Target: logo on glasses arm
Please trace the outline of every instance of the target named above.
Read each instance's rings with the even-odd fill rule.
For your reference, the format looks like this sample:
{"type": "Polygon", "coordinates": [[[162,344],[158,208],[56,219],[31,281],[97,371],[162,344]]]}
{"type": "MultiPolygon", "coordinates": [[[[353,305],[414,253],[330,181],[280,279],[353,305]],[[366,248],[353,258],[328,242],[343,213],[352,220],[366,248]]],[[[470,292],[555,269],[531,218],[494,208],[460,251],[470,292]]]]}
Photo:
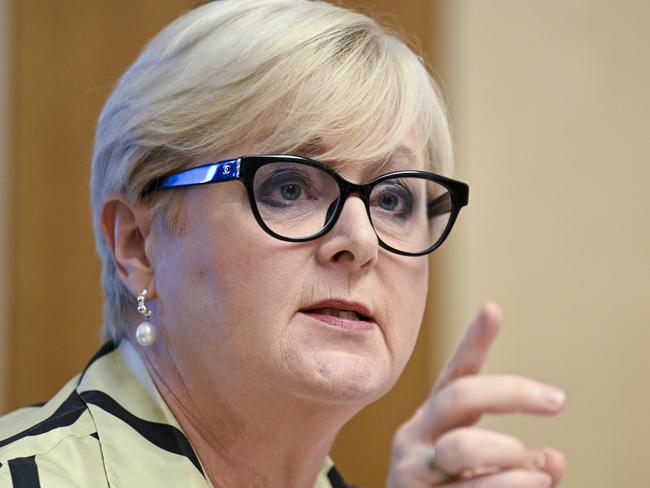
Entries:
{"type": "Polygon", "coordinates": [[[212,181],[225,181],[237,178],[239,174],[239,160],[230,160],[218,164],[216,170],[215,174],[212,181]]]}

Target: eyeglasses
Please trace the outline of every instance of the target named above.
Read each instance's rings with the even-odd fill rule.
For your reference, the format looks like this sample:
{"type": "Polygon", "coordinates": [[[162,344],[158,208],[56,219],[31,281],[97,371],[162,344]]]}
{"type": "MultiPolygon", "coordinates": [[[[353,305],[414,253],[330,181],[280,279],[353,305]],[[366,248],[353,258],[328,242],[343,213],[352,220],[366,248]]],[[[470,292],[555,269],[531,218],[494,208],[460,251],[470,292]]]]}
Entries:
{"type": "Polygon", "coordinates": [[[275,238],[290,242],[302,242],[317,239],[332,229],[341,213],[347,198],[351,195],[357,196],[364,202],[368,217],[377,236],[379,245],[386,250],[405,256],[418,256],[427,254],[439,247],[449,234],[460,211],[468,202],[469,187],[464,183],[429,172],[414,170],[395,171],[379,176],[364,184],[352,184],[323,163],[304,157],[289,155],[263,155],[259,156],[243,156],[236,159],[216,162],[176,172],[155,181],[144,190],[144,195],[160,190],[239,180],[246,188],[251,210],[261,228],[275,238]]]}

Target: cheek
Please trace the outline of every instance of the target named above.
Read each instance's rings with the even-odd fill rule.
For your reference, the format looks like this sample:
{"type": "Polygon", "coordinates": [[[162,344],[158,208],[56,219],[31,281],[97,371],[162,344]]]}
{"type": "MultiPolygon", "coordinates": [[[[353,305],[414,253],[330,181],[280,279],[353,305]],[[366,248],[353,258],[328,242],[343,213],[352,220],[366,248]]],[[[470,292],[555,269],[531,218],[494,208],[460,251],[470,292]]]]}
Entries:
{"type": "Polygon", "coordinates": [[[252,222],[255,227],[240,224],[226,232],[208,238],[197,233],[182,239],[182,243],[167,250],[166,255],[175,257],[164,259],[160,275],[165,287],[163,311],[167,310],[166,322],[169,329],[182,328],[181,331],[170,331],[176,340],[192,342],[196,345],[198,339],[211,348],[227,350],[226,355],[243,356],[261,352],[264,348],[277,342],[282,333],[281,326],[295,308],[296,297],[304,283],[305,261],[300,253],[287,253],[286,244],[268,236],[252,222]],[[198,246],[195,242],[210,242],[210,245],[198,246]]]}
{"type": "Polygon", "coordinates": [[[261,235],[255,230],[239,225],[226,235],[216,236],[210,241],[196,234],[182,238],[166,249],[156,279],[160,278],[160,316],[164,334],[174,359],[175,366],[188,383],[197,388],[237,388],[232,382],[245,376],[251,383],[257,377],[274,378],[278,367],[285,363],[283,348],[288,333],[287,328],[305,282],[308,256],[301,252],[288,253],[286,243],[261,235]],[[195,242],[211,242],[199,247],[195,242]]]}
{"type": "Polygon", "coordinates": [[[385,273],[384,294],[384,301],[392,305],[387,311],[389,326],[387,333],[388,346],[393,353],[397,362],[404,365],[410,356],[415,344],[422,321],[427,298],[428,282],[428,261],[426,257],[410,258],[402,260],[385,273]]]}

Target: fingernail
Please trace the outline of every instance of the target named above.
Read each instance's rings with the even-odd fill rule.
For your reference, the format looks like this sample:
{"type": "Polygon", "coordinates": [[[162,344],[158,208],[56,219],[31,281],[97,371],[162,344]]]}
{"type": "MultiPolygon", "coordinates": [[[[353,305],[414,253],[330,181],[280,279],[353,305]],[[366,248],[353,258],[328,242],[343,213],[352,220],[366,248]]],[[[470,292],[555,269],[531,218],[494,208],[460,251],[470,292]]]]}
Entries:
{"type": "Polygon", "coordinates": [[[546,456],[544,452],[540,450],[536,449],[532,449],[534,450],[531,450],[531,455],[532,461],[534,466],[539,469],[543,469],[546,465],[546,456]]]}
{"type": "Polygon", "coordinates": [[[559,408],[564,404],[566,396],[565,393],[560,390],[553,388],[548,388],[546,392],[546,399],[549,406],[555,409],[559,408]]]}

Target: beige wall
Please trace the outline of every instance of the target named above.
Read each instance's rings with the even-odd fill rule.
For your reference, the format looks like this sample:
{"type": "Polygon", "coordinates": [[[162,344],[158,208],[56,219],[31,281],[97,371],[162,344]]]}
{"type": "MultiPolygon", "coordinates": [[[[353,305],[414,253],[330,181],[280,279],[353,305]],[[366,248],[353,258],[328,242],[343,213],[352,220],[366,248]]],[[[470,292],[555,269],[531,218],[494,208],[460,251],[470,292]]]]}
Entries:
{"type": "Polygon", "coordinates": [[[7,376],[5,372],[8,366],[7,355],[8,307],[7,301],[8,289],[8,222],[10,198],[8,194],[10,190],[9,183],[9,165],[10,123],[10,98],[9,94],[11,71],[10,44],[11,38],[9,0],[0,0],[0,370],[4,374],[0,374],[0,412],[4,411],[6,403],[6,384],[7,376]]]}
{"type": "Polygon", "coordinates": [[[569,456],[569,470],[564,487],[648,487],[650,450],[649,390],[650,302],[650,135],[650,4],[644,0],[558,0],[540,1],[502,0],[444,0],[439,3],[446,12],[438,20],[444,31],[437,42],[444,59],[440,67],[450,102],[458,153],[459,177],[470,182],[470,206],[463,214],[451,243],[435,258],[443,285],[438,288],[439,318],[446,328],[434,348],[437,353],[447,353],[482,299],[495,298],[504,306],[506,326],[486,370],[492,372],[513,372],[533,376],[563,386],[568,393],[568,407],[561,419],[549,420],[522,418],[488,419],[485,425],[517,433],[531,442],[558,446],[569,456]]]}

